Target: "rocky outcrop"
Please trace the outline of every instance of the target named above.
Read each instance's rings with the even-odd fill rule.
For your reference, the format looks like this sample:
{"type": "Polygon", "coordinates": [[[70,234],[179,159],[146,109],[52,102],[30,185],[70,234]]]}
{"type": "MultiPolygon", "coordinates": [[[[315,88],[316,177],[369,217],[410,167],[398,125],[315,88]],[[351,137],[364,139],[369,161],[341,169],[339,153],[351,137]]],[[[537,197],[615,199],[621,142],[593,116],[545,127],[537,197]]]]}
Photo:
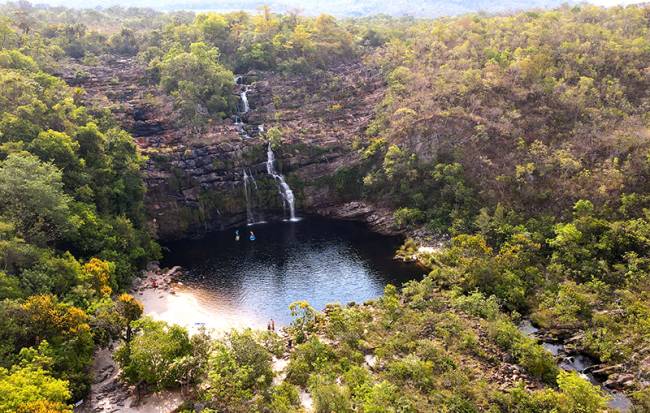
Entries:
{"type": "MultiPolygon", "coordinates": [[[[323,76],[308,79],[261,72],[251,72],[244,75],[250,111],[242,115],[245,130],[251,138],[245,138],[232,119],[210,122],[200,130],[182,125],[175,114],[172,100],[153,85],[147,83],[145,69],[134,59],[107,57],[97,66],[88,66],[72,61],[60,75],[70,83],[85,88],[84,100],[98,110],[109,109],[124,128],[132,134],[147,160],[145,170],[147,209],[159,237],[165,239],[184,237],[246,223],[246,204],[243,185],[243,170],[253,175],[256,185],[252,208],[259,221],[284,214],[276,185],[266,172],[266,142],[261,131],[277,126],[282,132],[282,143],[275,150],[277,167],[294,191],[299,214],[318,213],[340,218],[365,220],[381,232],[394,233],[390,211],[368,206],[357,208],[346,204],[350,196],[333,189],[329,179],[342,169],[358,163],[358,153],[352,149],[354,138],[362,136],[374,113],[374,108],[383,95],[382,76],[360,63],[352,63],[333,68],[323,76]]],[[[233,94],[239,95],[241,85],[233,85],[233,94]]]]}
{"type": "Polygon", "coordinates": [[[387,235],[396,235],[402,233],[400,229],[395,223],[393,216],[393,211],[387,208],[379,208],[364,202],[354,201],[339,205],[318,209],[317,212],[321,215],[338,219],[360,221],[366,222],[373,231],[387,235]]]}

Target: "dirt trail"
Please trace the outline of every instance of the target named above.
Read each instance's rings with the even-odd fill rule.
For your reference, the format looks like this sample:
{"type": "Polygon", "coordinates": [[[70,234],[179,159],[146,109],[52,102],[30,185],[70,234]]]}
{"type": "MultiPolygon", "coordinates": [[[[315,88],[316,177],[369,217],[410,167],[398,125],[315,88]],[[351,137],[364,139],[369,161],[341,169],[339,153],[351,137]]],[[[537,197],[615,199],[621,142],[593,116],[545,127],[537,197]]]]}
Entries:
{"type": "Polygon", "coordinates": [[[136,397],[133,390],[118,380],[119,370],[111,356],[111,349],[102,349],[96,352],[93,368],[93,382],[89,396],[82,405],[74,410],[79,413],[111,413],[115,412],[134,413],[169,413],[180,407],[183,401],[179,391],[164,391],[147,395],[136,405],[136,397]]]}

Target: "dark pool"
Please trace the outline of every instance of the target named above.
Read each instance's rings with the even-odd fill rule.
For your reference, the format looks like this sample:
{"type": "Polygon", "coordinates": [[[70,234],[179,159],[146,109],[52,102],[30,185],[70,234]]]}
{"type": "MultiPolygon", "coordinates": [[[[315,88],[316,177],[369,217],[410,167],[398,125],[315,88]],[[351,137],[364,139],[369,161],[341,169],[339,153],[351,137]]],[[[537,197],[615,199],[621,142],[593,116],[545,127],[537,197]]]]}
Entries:
{"type": "Polygon", "coordinates": [[[327,303],[338,302],[344,304],[353,301],[359,303],[381,295],[386,284],[400,285],[408,280],[421,278],[422,271],[413,265],[401,263],[391,259],[401,242],[401,238],[383,236],[370,231],[362,223],[330,220],[310,216],[298,222],[279,222],[240,228],[241,240],[236,242],[234,231],[212,233],[201,239],[180,241],[164,245],[168,249],[162,264],[166,266],[181,265],[188,273],[182,280],[185,289],[189,290],[208,308],[211,315],[264,326],[269,319],[274,319],[277,324],[282,325],[290,323],[289,303],[299,300],[307,300],[314,308],[323,309],[327,303]],[[256,241],[249,241],[249,229],[255,232],[256,241]]]}

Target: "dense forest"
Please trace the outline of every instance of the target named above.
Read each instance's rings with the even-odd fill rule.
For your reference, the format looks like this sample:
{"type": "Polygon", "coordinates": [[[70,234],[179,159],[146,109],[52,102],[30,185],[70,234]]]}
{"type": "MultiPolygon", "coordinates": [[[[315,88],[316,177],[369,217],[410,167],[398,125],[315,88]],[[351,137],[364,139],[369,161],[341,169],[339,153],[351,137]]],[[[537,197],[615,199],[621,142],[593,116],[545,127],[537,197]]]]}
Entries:
{"type": "MultiPolygon", "coordinates": [[[[472,14],[434,19],[375,17],[340,19],[327,15],[276,14],[267,6],[254,13],[190,13],[114,7],[102,10],[37,7],[20,2],[0,6],[0,412],[67,412],[90,392],[93,352],[111,346],[125,383],[145,392],[180,387],[188,398],[181,411],[228,412],[301,412],[301,393],[310,393],[315,412],[607,412],[609,395],[579,375],[559,369],[551,353],[516,328],[522,320],[530,320],[546,334],[594,358],[612,385],[630,398],[633,412],[650,412],[650,8],[643,6],[603,8],[585,5],[496,16],[472,14]],[[321,313],[304,301],[292,304],[293,323],[281,334],[244,329],[215,337],[144,317],[142,304],[127,292],[146,265],[162,256],[146,205],[145,164],[161,155],[141,150],[114,107],[97,105],[82,87],[94,79],[85,68],[103,66],[107,56],[139,65],[142,83],[161,95],[147,96],[153,106],[171,102],[174,124],[199,142],[240,113],[235,74],[252,74],[263,79],[299,79],[321,93],[331,117],[342,111],[344,102],[363,92],[341,88],[339,67],[359,67],[379,78],[379,96],[363,132],[340,144],[348,162],[317,181],[343,201],[361,201],[387,208],[400,233],[410,236],[397,255],[416,256],[429,274],[402,287],[387,286],[382,297],[364,304],[330,305],[321,313]],[[443,247],[421,254],[419,244],[434,239],[443,247]],[[281,375],[273,370],[273,361],[285,357],[289,363],[281,375]]],[[[284,125],[279,108],[258,137],[262,149],[315,151],[306,134],[284,125]]],[[[292,186],[300,183],[297,174],[287,174],[292,186]]],[[[275,96],[269,106],[282,107],[281,97],[275,96]]]]}

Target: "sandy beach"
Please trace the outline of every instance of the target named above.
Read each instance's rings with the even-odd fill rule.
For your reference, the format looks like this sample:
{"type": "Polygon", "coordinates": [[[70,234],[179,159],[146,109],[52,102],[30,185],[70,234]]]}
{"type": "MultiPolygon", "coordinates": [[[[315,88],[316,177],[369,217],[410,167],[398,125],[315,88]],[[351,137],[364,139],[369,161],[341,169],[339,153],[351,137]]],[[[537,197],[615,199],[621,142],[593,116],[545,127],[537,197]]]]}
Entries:
{"type": "MultiPolygon", "coordinates": [[[[182,268],[161,269],[154,265],[142,273],[142,277],[135,280],[130,293],[144,305],[144,314],[171,324],[177,324],[187,328],[190,334],[195,333],[204,327],[214,338],[222,335],[234,328],[266,328],[260,322],[241,314],[222,312],[210,305],[210,297],[201,297],[200,293],[184,286],[181,280],[182,268]]],[[[96,352],[92,368],[93,380],[90,393],[83,404],[75,409],[75,412],[113,413],[117,412],[140,413],[166,413],[176,410],[184,401],[179,391],[163,391],[147,395],[138,403],[132,389],[119,381],[119,369],[112,358],[112,351],[108,349],[101,349],[96,352]]]]}
{"type": "Polygon", "coordinates": [[[153,269],[146,271],[144,277],[138,280],[130,293],[144,305],[144,314],[158,320],[164,321],[171,324],[177,324],[187,328],[191,335],[203,327],[213,335],[218,336],[232,329],[255,328],[266,328],[265,322],[243,313],[236,313],[229,311],[227,307],[215,302],[215,298],[199,291],[185,286],[182,282],[182,270],[179,266],[168,270],[153,269]]]}

